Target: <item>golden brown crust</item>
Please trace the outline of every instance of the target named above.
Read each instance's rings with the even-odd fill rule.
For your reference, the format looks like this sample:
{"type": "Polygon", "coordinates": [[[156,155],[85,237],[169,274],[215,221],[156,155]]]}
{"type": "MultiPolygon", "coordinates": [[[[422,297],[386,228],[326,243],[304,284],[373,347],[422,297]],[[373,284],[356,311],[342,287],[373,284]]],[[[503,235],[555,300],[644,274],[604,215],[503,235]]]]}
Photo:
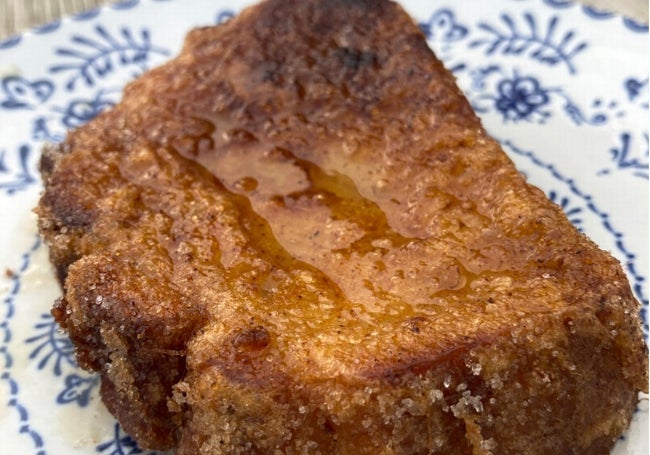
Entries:
{"type": "Polygon", "coordinates": [[[267,0],[221,26],[192,30],[179,57],[128,85],[122,103],[68,136],[64,144],[45,153],[42,168],[46,189],[38,208],[39,224],[65,292],[53,313],[75,343],[81,365],[102,372],[102,398],[126,428],[144,447],[178,447],[178,453],[430,453],[463,454],[605,453],[628,424],[640,390],[647,390],[647,353],[639,326],[638,307],[619,264],[576,230],[542,192],[526,183],[495,141],[489,138],[450,75],[432,53],[414,22],[393,2],[267,0]]]}

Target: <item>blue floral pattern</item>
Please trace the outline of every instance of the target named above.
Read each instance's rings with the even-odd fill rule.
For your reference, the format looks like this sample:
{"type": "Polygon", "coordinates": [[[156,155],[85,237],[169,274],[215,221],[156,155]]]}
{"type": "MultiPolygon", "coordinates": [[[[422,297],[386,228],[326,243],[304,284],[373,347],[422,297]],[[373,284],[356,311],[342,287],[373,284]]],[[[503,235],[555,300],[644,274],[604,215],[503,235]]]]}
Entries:
{"type": "MultiPolygon", "coordinates": [[[[119,99],[123,82],[137,76],[150,67],[151,63],[170,56],[169,51],[153,43],[148,29],[119,28],[115,31],[99,23],[89,34],[74,33],[67,44],[59,46],[54,51],[60,60],[48,68],[49,77],[33,77],[11,74],[0,77],[0,116],[3,112],[13,112],[27,117],[26,125],[32,129],[26,131],[25,142],[13,146],[0,144],[0,195],[11,196],[28,191],[38,184],[36,166],[38,159],[35,149],[45,142],[57,142],[62,140],[67,130],[81,126],[112,105],[119,99]],[[116,88],[106,85],[103,80],[120,81],[114,77],[120,70],[124,75],[116,88]],[[62,94],[74,92],[74,96],[62,94]]],[[[59,392],[52,396],[52,404],[83,409],[98,401],[97,392],[100,378],[80,369],[76,364],[72,343],[58,327],[51,315],[43,313],[33,326],[33,334],[24,340],[25,345],[30,347],[28,359],[37,370],[59,380],[59,392]]],[[[7,406],[18,413],[20,424],[19,433],[30,438],[36,454],[47,455],[47,441],[32,422],[32,413],[26,402],[29,390],[21,387],[12,371],[14,360],[9,347],[17,342],[9,326],[15,314],[15,300],[20,296],[21,284],[33,254],[40,249],[39,241],[24,256],[23,266],[12,276],[14,286],[5,301],[6,315],[0,324],[0,337],[4,331],[4,342],[0,348],[0,358],[4,360],[0,384],[6,384],[9,391],[7,406]]],[[[97,446],[97,453],[128,454],[143,453],[129,436],[123,435],[111,441],[97,446]]],[[[60,23],[54,23],[34,31],[38,34],[47,34],[59,29],[60,23]]],[[[98,16],[100,9],[74,17],[74,20],[85,21],[98,16]]],[[[11,47],[19,43],[20,39],[0,43],[0,49],[11,47]]],[[[126,9],[121,5],[115,9],[126,9]]]]}
{"type": "Polygon", "coordinates": [[[143,29],[136,33],[127,28],[121,28],[117,34],[110,33],[105,27],[98,25],[95,29],[95,36],[72,35],[70,46],[56,49],[56,54],[66,58],[68,62],[54,65],[48,70],[52,73],[66,72],[71,75],[66,83],[65,88],[72,91],[80,79],[90,86],[95,85],[98,79],[102,79],[118,67],[130,67],[135,69],[131,74],[134,78],[147,69],[147,64],[152,54],[169,55],[168,51],[152,44],[150,34],[147,29],[143,29]]]}
{"type": "Polygon", "coordinates": [[[113,429],[113,438],[101,444],[96,447],[98,453],[109,455],[134,455],[143,453],[143,450],[139,448],[134,440],[129,436],[123,432],[119,424],[115,423],[113,429]]]}
{"type": "Polygon", "coordinates": [[[505,120],[517,120],[528,119],[533,113],[539,113],[543,116],[549,115],[541,111],[542,107],[548,104],[550,99],[548,90],[541,87],[537,79],[529,76],[525,77],[516,76],[511,79],[505,78],[500,80],[497,86],[497,94],[495,98],[495,106],[498,111],[501,112],[505,120]]]}
{"type": "MultiPolygon", "coordinates": [[[[581,230],[596,237],[622,260],[637,298],[641,301],[644,330],[648,334],[647,252],[633,241],[620,215],[597,190],[592,195],[582,190],[621,182],[648,186],[648,65],[607,72],[607,89],[582,92],[580,82],[591,64],[588,59],[600,52],[598,38],[589,27],[607,27],[628,38],[647,37],[648,27],[617,15],[578,5],[569,0],[499,0],[488,13],[478,15],[470,8],[461,8],[451,0],[442,0],[417,19],[432,48],[458,79],[473,107],[478,111],[522,171],[565,211],[571,222],[581,230]],[[598,146],[579,153],[589,153],[578,174],[564,171],[562,160],[542,149],[554,141],[543,139],[531,144],[522,139],[549,130],[562,130],[562,124],[581,134],[599,135],[598,146]]],[[[174,35],[144,14],[155,6],[187,11],[180,0],[130,0],[73,16],[69,22],[59,21],[36,28],[32,36],[19,36],[0,42],[0,57],[37,41],[42,46],[49,45],[49,37],[56,37],[49,49],[50,56],[39,69],[3,70],[0,76],[0,126],[10,125],[10,140],[0,142],[0,205],[4,217],[8,207],[22,209],[23,199],[38,197],[38,151],[45,142],[61,142],[67,130],[81,126],[118,101],[123,84],[172,55],[183,34],[174,35]]],[[[30,279],[29,269],[43,249],[38,239],[18,250],[26,252],[10,260],[19,265],[6,273],[0,321],[0,386],[6,390],[6,407],[17,423],[10,429],[31,444],[33,454],[44,455],[58,453],[45,425],[38,418],[38,403],[19,365],[28,363],[33,381],[42,381],[52,392],[48,402],[65,411],[86,415],[98,402],[99,378],[80,369],[74,361],[72,346],[45,308],[28,316],[21,313],[30,279]]],[[[126,455],[144,453],[112,420],[99,443],[86,449],[102,455],[126,455]]],[[[224,1],[193,0],[208,5],[192,25],[224,22],[235,16],[236,9],[224,1]]]]}
{"type": "Polygon", "coordinates": [[[95,375],[84,376],[72,373],[66,376],[64,382],[64,387],[60,394],[57,396],[56,401],[59,404],[63,404],[76,403],[79,407],[84,407],[88,405],[91,399],[91,395],[94,389],[99,383],[99,376],[95,375]]]}
{"type": "Polygon", "coordinates": [[[13,153],[5,149],[0,149],[0,191],[4,191],[7,195],[11,195],[36,183],[37,179],[35,175],[34,166],[31,162],[32,155],[32,148],[27,144],[20,144],[13,153]]]}
{"type": "Polygon", "coordinates": [[[15,76],[8,76],[1,79],[1,87],[4,98],[0,103],[0,107],[9,109],[32,108],[45,102],[49,99],[54,90],[54,86],[52,82],[48,80],[39,80],[31,82],[21,77],[15,76]]]}
{"type": "Polygon", "coordinates": [[[420,28],[428,39],[432,41],[449,42],[457,41],[466,37],[468,30],[465,26],[457,22],[454,12],[446,8],[442,8],[433,13],[427,22],[420,23],[420,28]]]}
{"type": "Polygon", "coordinates": [[[649,92],[648,88],[649,80],[647,76],[645,79],[637,79],[633,77],[628,77],[624,82],[624,86],[628,96],[629,102],[637,102],[640,107],[646,110],[649,108],[648,95],[649,92]]]}
{"type": "MultiPolygon", "coordinates": [[[[505,122],[530,122],[542,124],[561,115],[577,126],[608,126],[612,120],[648,111],[648,76],[626,76],[621,82],[620,91],[609,99],[597,98],[579,101],[565,89],[553,83],[547,83],[533,70],[522,71],[519,65],[524,61],[566,69],[572,75],[579,75],[580,58],[589,49],[589,43],[557,13],[542,20],[526,10],[518,14],[501,13],[496,22],[479,21],[473,27],[461,20],[452,8],[442,7],[433,13],[430,20],[420,25],[433,47],[457,76],[469,78],[466,93],[476,111],[482,114],[499,113],[505,122]],[[463,55],[463,51],[482,49],[485,56],[500,57],[492,63],[475,66],[468,60],[459,60],[455,57],[446,58],[449,54],[463,55]],[[438,22],[443,25],[443,30],[456,30],[456,33],[432,33],[438,22]],[[433,18],[443,18],[437,22],[433,18]]],[[[597,176],[606,176],[618,171],[644,180],[648,179],[647,126],[641,131],[623,131],[618,140],[602,150],[611,157],[609,166],[596,171],[597,176]]],[[[583,8],[584,13],[600,21],[616,16],[600,13],[593,9],[583,8]]],[[[561,9],[571,7],[573,3],[558,2],[552,5],[561,9]]],[[[637,33],[643,32],[641,28],[628,25],[637,33]]]]}
{"type": "Polygon", "coordinates": [[[81,126],[91,120],[105,109],[114,105],[117,102],[109,97],[109,92],[103,90],[99,90],[92,99],[72,99],[70,103],[64,108],[60,109],[56,107],[52,109],[59,112],[63,115],[61,120],[64,126],[68,129],[72,129],[81,126]]]}
{"type": "Polygon", "coordinates": [[[583,225],[582,227],[583,218],[582,218],[584,209],[579,204],[575,204],[571,197],[561,194],[561,192],[554,190],[550,190],[547,194],[550,200],[558,204],[569,219],[571,223],[581,231],[583,231],[583,225]]]}
{"type": "Polygon", "coordinates": [[[9,323],[15,318],[16,310],[16,299],[20,293],[22,277],[27,270],[31,263],[32,255],[41,245],[40,239],[37,238],[28,251],[21,255],[20,264],[17,270],[13,270],[7,274],[10,280],[9,290],[2,302],[4,317],[0,325],[0,353],[3,359],[2,372],[0,379],[7,389],[6,398],[7,396],[6,406],[17,413],[19,424],[18,434],[27,436],[31,441],[37,455],[45,455],[43,438],[30,421],[30,411],[21,400],[21,387],[13,374],[14,364],[14,359],[9,349],[14,336],[9,323]]]}
{"type": "MultiPolygon", "coordinates": [[[[636,149],[631,146],[632,136],[629,132],[622,132],[619,137],[619,145],[615,146],[610,149],[614,169],[623,170],[629,170],[633,176],[642,178],[648,180],[649,176],[648,170],[649,168],[649,137],[647,132],[642,134],[642,140],[645,146],[641,148],[641,153],[638,157],[632,155],[636,149]]],[[[598,173],[602,175],[608,174],[612,172],[612,168],[604,168],[598,173]]]]}
{"type": "Polygon", "coordinates": [[[27,343],[35,345],[28,358],[38,360],[37,369],[44,369],[52,360],[53,366],[52,370],[55,376],[60,376],[62,373],[62,367],[65,362],[71,366],[75,365],[73,345],[67,336],[60,331],[53,317],[48,314],[42,314],[40,320],[35,326],[37,335],[31,337],[26,340],[27,343]]]}
{"type": "Polygon", "coordinates": [[[34,346],[28,358],[37,362],[37,368],[41,371],[50,367],[52,372],[55,377],[65,376],[63,389],[56,399],[57,404],[64,404],[75,403],[83,408],[89,404],[92,391],[99,382],[98,376],[79,372],[74,356],[74,347],[69,339],[59,328],[53,317],[49,314],[43,314],[35,327],[36,335],[27,339],[26,343],[34,346]],[[74,371],[63,376],[66,366],[68,371],[74,371]]]}
{"type": "Polygon", "coordinates": [[[530,74],[523,75],[515,68],[512,74],[504,73],[504,69],[497,65],[488,65],[484,67],[479,67],[471,71],[471,91],[467,93],[476,111],[482,113],[486,113],[494,110],[500,113],[505,121],[525,121],[543,123],[555,113],[561,113],[577,126],[584,125],[602,125],[608,122],[610,118],[624,115],[616,101],[606,103],[599,99],[595,99],[587,106],[580,106],[561,88],[545,86],[539,79],[530,74]]]}
{"type": "MultiPolygon", "coordinates": [[[[152,43],[149,30],[145,28],[136,33],[125,27],[120,28],[117,33],[113,33],[103,26],[97,24],[94,28],[95,36],[72,34],[68,46],[56,48],[55,53],[69,61],[50,66],[49,72],[67,74],[68,78],[61,88],[50,79],[30,79],[14,75],[3,76],[0,80],[0,111],[5,110],[34,112],[30,137],[37,142],[60,142],[64,137],[66,131],[83,125],[119,99],[121,88],[100,87],[90,97],[68,98],[65,106],[56,105],[52,100],[58,90],[74,91],[80,81],[93,88],[97,82],[121,68],[127,70],[128,79],[136,77],[148,68],[148,64],[154,55],[165,57],[169,56],[169,51],[152,43]]],[[[33,156],[31,146],[24,144],[13,150],[0,149],[0,190],[10,195],[27,188],[39,181],[35,178],[34,165],[28,161],[33,156]]],[[[58,28],[51,26],[45,32],[58,28]]]]}
{"type": "Polygon", "coordinates": [[[121,91],[118,89],[105,89],[101,88],[95,93],[88,97],[80,98],[70,98],[67,105],[62,107],[54,105],[49,106],[48,112],[35,117],[32,132],[32,138],[37,141],[60,142],[64,137],[67,130],[79,127],[86,123],[98,115],[105,109],[112,106],[118,101],[121,91]]]}
{"type": "Polygon", "coordinates": [[[469,47],[485,47],[486,56],[498,53],[505,55],[518,56],[524,55],[533,60],[552,66],[563,63],[571,73],[575,73],[576,69],[573,61],[576,55],[585,50],[587,43],[583,41],[576,42],[576,32],[571,29],[562,32],[558,30],[560,23],[559,16],[552,16],[544,26],[540,25],[533,15],[525,12],[518,27],[516,18],[507,14],[502,14],[500,18],[502,23],[498,26],[490,23],[480,22],[477,27],[485,33],[485,35],[472,41],[469,47]]]}

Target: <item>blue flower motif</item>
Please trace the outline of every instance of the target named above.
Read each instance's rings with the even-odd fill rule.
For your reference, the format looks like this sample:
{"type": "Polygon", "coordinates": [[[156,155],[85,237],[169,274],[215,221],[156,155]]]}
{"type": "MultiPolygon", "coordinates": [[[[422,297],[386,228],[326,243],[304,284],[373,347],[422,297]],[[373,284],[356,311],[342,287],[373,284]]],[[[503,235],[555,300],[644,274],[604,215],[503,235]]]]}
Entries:
{"type": "Polygon", "coordinates": [[[52,82],[48,80],[38,80],[31,82],[24,78],[16,76],[10,76],[3,78],[0,86],[6,98],[0,103],[0,107],[11,109],[28,108],[33,108],[42,104],[50,98],[54,91],[54,86],[52,82]]]}
{"type": "Polygon", "coordinates": [[[463,39],[468,33],[468,28],[456,22],[455,14],[450,10],[445,7],[434,12],[431,16],[428,22],[418,24],[427,38],[427,39],[448,42],[457,41],[463,39]]]}
{"type": "Polygon", "coordinates": [[[495,100],[495,106],[502,114],[506,120],[528,120],[532,114],[536,112],[540,113],[540,108],[548,104],[550,99],[548,90],[541,87],[537,79],[530,76],[522,77],[516,75],[511,79],[504,79],[500,81],[497,87],[498,94],[495,100]]]}
{"type": "Polygon", "coordinates": [[[76,402],[81,407],[86,407],[90,400],[90,395],[95,386],[99,384],[99,377],[95,375],[84,377],[73,373],[66,376],[64,381],[65,387],[63,391],[58,395],[56,400],[58,404],[67,404],[76,402]]]}

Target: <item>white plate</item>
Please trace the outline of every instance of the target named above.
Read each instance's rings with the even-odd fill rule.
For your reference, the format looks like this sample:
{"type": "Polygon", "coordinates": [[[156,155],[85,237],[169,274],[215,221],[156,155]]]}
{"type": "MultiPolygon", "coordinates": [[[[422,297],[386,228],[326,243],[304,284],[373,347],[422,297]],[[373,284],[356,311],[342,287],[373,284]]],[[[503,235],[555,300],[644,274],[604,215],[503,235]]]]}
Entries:
{"type": "MultiPolygon", "coordinates": [[[[624,265],[637,298],[643,302],[644,329],[647,336],[648,278],[648,28],[610,14],[605,14],[562,0],[448,0],[432,1],[404,0],[403,5],[420,22],[436,52],[452,70],[490,132],[500,140],[523,173],[565,209],[571,220],[605,249],[610,250],[624,265]]],[[[67,129],[84,123],[104,107],[118,101],[123,83],[178,52],[185,33],[193,26],[221,22],[245,5],[213,0],[135,0],[64,20],[0,43],[0,271],[0,448],[3,453],[39,454],[133,454],[141,452],[104,409],[98,396],[97,379],[76,367],[70,343],[54,326],[49,310],[58,293],[44,248],[38,241],[33,212],[41,187],[36,166],[43,143],[60,140],[67,129]]],[[[648,404],[644,398],[630,430],[615,447],[614,454],[648,454],[648,404]]]]}

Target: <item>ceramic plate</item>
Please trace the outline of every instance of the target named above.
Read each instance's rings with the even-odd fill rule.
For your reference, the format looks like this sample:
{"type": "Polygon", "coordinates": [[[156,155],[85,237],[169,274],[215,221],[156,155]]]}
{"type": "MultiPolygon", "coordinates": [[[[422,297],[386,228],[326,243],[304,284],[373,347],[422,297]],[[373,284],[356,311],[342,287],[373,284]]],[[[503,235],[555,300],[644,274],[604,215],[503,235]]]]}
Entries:
{"type": "MultiPolygon", "coordinates": [[[[60,141],[68,130],[84,123],[118,100],[124,83],[178,53],[185,33],[193,26],[223,22],[246,5],[214,0],[144,0],[126,2],[47,25],[0,43],[0,381],[0,444],[3,453],[39,454],[128,454],[143,453],[104,410],[98,395],[98,379],[76,367],[70,342],[57,328],[48,310],[59,292],[38,237],[33,212],[41,188],[37,165],[42,144],[60,141]]],[[[521,171],[564,209],[572,222],[622,262],[637,298],[643,303],[644,330],[647,336],[648,278],[648,28],[624,18],[580,6],[564,0],[440,0],[432,1],[404,0],[404,6],[420,24],[435,52],[457,76],[458,81],[491,134],[500,140],[521,171]]],[[[619,441],[614,454],[648,454],[648,398],[642,399],[630,431],[619,441]]]]}

